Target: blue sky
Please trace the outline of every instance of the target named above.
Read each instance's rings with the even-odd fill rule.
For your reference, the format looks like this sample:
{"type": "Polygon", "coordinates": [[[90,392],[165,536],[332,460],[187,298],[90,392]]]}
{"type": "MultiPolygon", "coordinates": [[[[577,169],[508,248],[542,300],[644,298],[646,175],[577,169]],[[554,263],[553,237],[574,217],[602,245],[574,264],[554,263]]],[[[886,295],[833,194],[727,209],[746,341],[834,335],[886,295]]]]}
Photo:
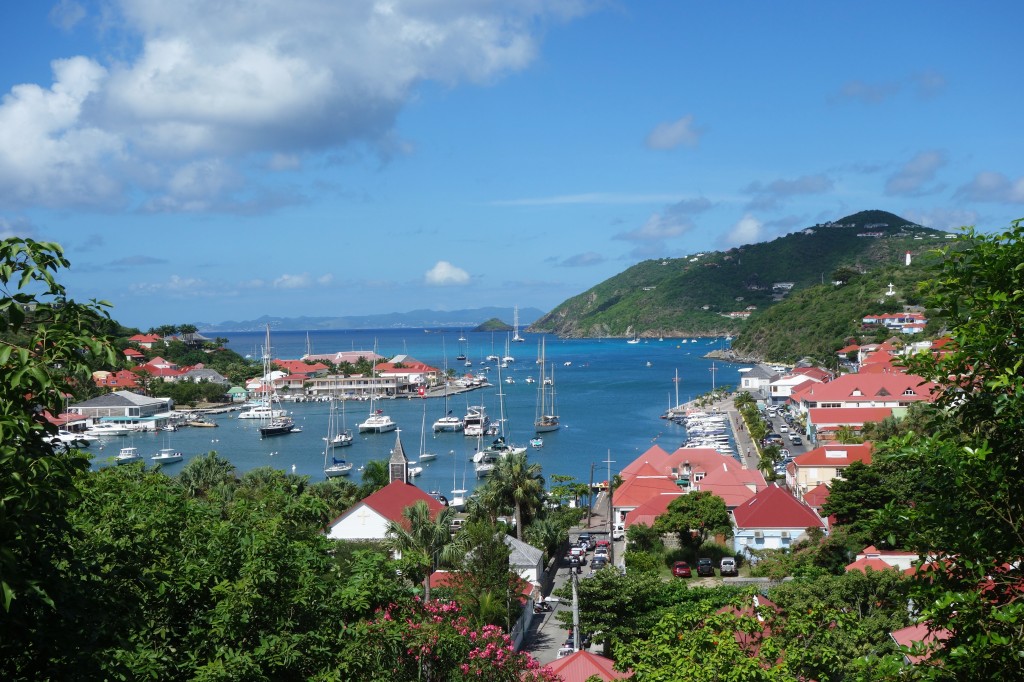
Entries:
{"type": "Polygon", "coordinates": [[[115,319],[132,326],[250,319],[265,315],[335,315],[517,304],[547,310],[645,258],[674,256],[762,241],[864,209],[884,209],[940,230],[969,224],[993,231],[1024,215],[1024,79],[1019,41],[1024,5],[1018,2],[780,2],[391,0],[379,1],[64,0],[0,4],[0,234],[60,242],[73,265],[62,278],[74,298],[108,299],[115,319]]]}

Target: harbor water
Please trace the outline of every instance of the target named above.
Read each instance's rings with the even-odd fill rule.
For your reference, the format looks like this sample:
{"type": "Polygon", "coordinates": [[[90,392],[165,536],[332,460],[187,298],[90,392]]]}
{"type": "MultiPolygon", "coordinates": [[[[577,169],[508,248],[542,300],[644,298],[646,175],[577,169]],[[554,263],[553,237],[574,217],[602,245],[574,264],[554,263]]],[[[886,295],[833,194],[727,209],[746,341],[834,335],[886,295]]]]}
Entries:
{"type": "MultiPolygon", "coordinates": [[[[553,367],[559,430],[543,434],[543,448],[527,450],[530,460],[540,462],[546,479],[555,474],[569,475],[584,483],[604,481],[655,443],[670,453],[685,440],[685,428],[660,417],[671,407],[725,385],[738,386],[742,365],[704,359],[706,352],[725,347],[726,339],[642,339],[637,344],[621,339],[562,339],[548,334],[545,339],[547,373],[553,367]]],[[[497,363],[484,361],[487,355],[505,356],[507,334],[453,330],[391,329],[383,330],[273,331],[271,356],[284,359],[301,358],[309,349],[315,354],[372,349],[389,358],[403,354],[441,369],[446,365],[460,375],[489,365],[489,387],[448,397],[448,408],[461,417],[469,405],[484,405],[492,419],[498,421],[504,402],[506,440],[526,447],[534,433],[532,428],[539,384],[538,350],[541,334],[524,334],[525,342],[509,344],[509,353],[516,359],[498,377],[497,363]],[[455,359],[464,353],[473,366],[455,359]]],[[[261,440],[258,420],[237,419],[238,411],[210,416],[218,428],[183,427],[174,432],[150,432],[106,439],[90,448],[98,466],[106,466],[121,446],[137,446],[149,465],[149,457],[167,446],[183,452],[186,460],[212,450],[231,461],[241,473],[264,465],[323,481],[324,450],[329,416],[328,402],[284,403],[302,431],[261,440]]],[[[345,400],[343,418],[355,436],[354,445],[334,450],[334,456],[353,462],[350,480],[359,483],[363,464],[373,459],[387,459],[398,437],[409,460],[420,460],[421,449],[438,457],[420,463],[424,473],[413,481],[424,490],[449,494],[453,488],[473,489],[477,483],[470,460],[478,442],[459,433],[433,433],[431,423],[445,413],[443,398],[397,398],[375,403],[396,421],[400,431],[382,434],[358,434],[357,426],[369,413],[370,402],[345,400]],[[426,432],[421,441],[425,405],[426,432]]],[[[227,346],[245,357],[262,358],[265,332],[218,333],[229,340],[227,346]]],[[[165,465],[166,473],[174,475],[184,463],[165,465]]]]}

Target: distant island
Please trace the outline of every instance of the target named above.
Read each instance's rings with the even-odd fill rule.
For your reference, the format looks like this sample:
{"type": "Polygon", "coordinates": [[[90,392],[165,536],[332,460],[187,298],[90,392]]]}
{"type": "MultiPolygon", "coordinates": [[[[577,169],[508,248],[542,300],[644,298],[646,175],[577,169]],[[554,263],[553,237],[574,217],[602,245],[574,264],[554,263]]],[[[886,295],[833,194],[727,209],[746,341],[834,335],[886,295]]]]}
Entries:
{"type": "MultiPolygon", "coordinates": [[[[410,328],[443,328],[447,327],[471,329],[497,322],[505,326],[499,330],[511,330],[511,327],[500,320],[513,318],[514,307],[492,307],[448,311],[418,310],[403,313],[397,312],[357,316],[292,317],[264,316],[254,320],[192,323],[203,333],[243,332],[264,330],[268,324],[273,330],[284,331],[410,328]]],[[[520,325],[528,325],[543,316],[545,311],[535,308],[519,308],[520,325]]],[[[483,331],[492,331],[490,326],[483,331]]]]}
{"type": "Polygon", "coordinates": [[[477,332],[511,332],[513,327],[496,317],[488,320],[474,328],[470,331],[477,332]]]}

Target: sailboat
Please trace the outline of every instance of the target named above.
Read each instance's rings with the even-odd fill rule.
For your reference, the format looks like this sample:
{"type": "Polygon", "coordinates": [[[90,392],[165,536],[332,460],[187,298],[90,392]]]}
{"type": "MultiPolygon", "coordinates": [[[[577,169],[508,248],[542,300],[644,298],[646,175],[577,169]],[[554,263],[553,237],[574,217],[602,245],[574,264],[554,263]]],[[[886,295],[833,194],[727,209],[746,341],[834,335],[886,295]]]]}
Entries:
{"type": "Polygon", "coordinates": [[[444,369],[444,374],[443,379],[445,383],[444,388],[445,415],[433,422],[433,432],[454,432],[461,431],[464,427],[464,423],[462,419],[454,415],[449,407],[449,387],[447,363],[447,358],[443,343],[444,369]]]}
{"type": "Polygon", "coordinates": [[[560,423],[555,408],[554,363],[551,364],[550,376],[545,374],[545,342],[542,337],[540,347],[540,365],[541,381],[538,387],[538,391],[534,428],[537,434],[558,430],[560,423]]]}
{"type": "Polygon", "coordinates": [[[640,341],[637,335],[637,333],[634,329],[633,337],[631,339],[627,340],[627,344],[638,344],[641,342],[640,341]]]}
{"type": "Polygon", "coordinates": [[[513,445],[506,441],[506,425],[507,421],[506,417],[504,397],[501,386],[500,366],[499,368],[498,383],[499,414],[498,431],[498,438],[493,441],[493,443],[482,451],[483,457],[485,461],[493,457],[504,457],[510,454],[521,454],[526,452],[526,447],[513,445]]]}
{"type": "MultiPolygon", "coordinates": [[[[332,400],[329,421],[328,434],[325,439],[324,458],[324,473],[327,478],[332,478],[342,476],[348,476],[352,469],[353,465],[345,460],[334,457],[332,450],[335,446],[333,442],[336,436],[341,435],[341,431],[337,434],[332,433],[335,427],[335,410],[334,403],[332,400]]],[[[351,433],[348,433],[348,443],[345,445],[351,445],[352,439],[351,433]]]]}
{"type": "MultiPolygon", "coordinates": [[[[376,376],[375,365],[372,374],[370,408],[370,413],[366,420],[358,425],[358,429],[360,433],[384,433],[393,431],[397,428],[397,424],[388,415],[384,414],[383,409],[375,408],[376,388],[375,382],[376,376]]],[[[376,345],[375,343],[374,353],[376,356],[376,345]]]]}
{"type": "MultiPolygon", "coordinates": [[[[336,405],[334,400],[331,401],[327,435],[325,439],[329,447],[343,447],[352,445],[354,439],[351,431],[346,428],[344,422],[340,429],[337,428],[336,419],[336,405]]],[[[344,402],[342,406],[344,421],[344,402]]]]}
{"type": "Polygon", "coordinates": [[[525,340],[519,333],[519,324],[518,305],[514,306],[513,325],[513,333],[512,342],[524,342],[525,340]]]}
{"type": "MultiPolygon", "coordinates": [[[[272,416],[268,413],[261,421],[259,431],[261,438],[288,434],[295,430],[295,424],[292,418],[285,411],[279,411],[283,413],[272,416]]],[[[271,359],[270,328],[268,323],[266,327],[266,338],[263,361],[263,380],[270,383],[270,396],[267,404],[273,405],[277,398],[271,375],[271,359]]]]}
{"type": "Polygon", "coordinates": [[[419,458],[418,462],[430,461],[437,458],[437,453],[426,453],[426,401],[424,401],[423,418],[422,416],[421,431],[419,458]]]}

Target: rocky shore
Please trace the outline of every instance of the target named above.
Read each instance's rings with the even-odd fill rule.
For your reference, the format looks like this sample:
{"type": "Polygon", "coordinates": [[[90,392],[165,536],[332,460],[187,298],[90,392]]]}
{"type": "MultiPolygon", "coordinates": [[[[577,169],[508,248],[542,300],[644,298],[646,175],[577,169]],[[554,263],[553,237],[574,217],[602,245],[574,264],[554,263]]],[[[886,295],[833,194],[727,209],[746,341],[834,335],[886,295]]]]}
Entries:
{"type": "Polygon", "coordinates": [[[741,355],[730,349],[715,349],[702,356],[706,358],[731,362],[753,364],[757,364],[763,361],[761,358],[741,355]]]}

